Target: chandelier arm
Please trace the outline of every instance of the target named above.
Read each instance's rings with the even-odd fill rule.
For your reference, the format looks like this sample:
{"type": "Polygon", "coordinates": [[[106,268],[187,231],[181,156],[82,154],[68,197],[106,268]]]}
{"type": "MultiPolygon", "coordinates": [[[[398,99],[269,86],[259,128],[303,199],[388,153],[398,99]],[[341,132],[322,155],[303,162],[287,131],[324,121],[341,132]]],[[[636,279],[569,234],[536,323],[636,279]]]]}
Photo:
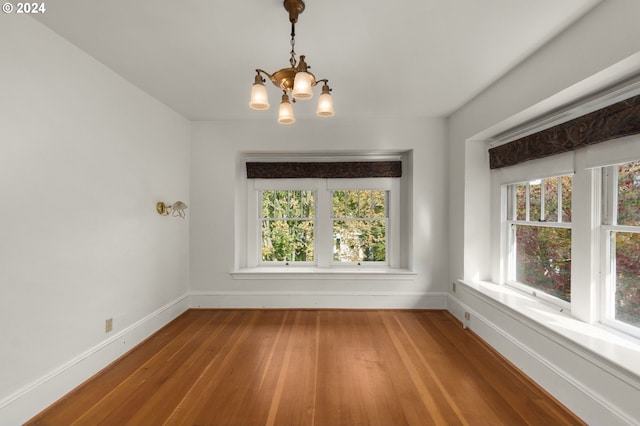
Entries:
{"type": "Polygon", "coordinates": [[[256,69],[256,71],[258,74],[261,73],[265,74],[271,81],[273,76],[273,75],[261,69],[256,69]]]}

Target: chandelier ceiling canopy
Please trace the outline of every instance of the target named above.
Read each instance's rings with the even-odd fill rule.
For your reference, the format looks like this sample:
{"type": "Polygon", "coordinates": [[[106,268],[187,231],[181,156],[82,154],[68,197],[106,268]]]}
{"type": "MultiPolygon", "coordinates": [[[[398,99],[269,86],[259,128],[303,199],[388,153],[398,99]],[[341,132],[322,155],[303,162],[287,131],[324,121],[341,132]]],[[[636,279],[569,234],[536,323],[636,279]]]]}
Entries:
{"type": "Polygon", "coordinates": [[[291,39],[290,66],[276,71],[271,74],[261,69],[257,69],[254,83],[252,87],[249,105],[254,110],[265,110],[269,108],[267,92],[262,75],[268,77],[274,85],[283,91],[282,98],[279,109],[278,122],[282,124],[294,124],[295,118],[290,98],[292,102],[311,99],[313,95],[312,88],[322,81],[322,91],[319,98],[316,114],[321,117],[330,117],[335,114],[331,94],[331,89],[328,85],[328,79],[316,79],[313,73],[309,71],[310,66],[305,62],[305,55],[300,55],[299,60],[296,59],[295,44],[295,26],[299,16],[305,9],[305,3],[301,0],[284,0],[284,8],[288,12],[291,25],[291,39]]]}

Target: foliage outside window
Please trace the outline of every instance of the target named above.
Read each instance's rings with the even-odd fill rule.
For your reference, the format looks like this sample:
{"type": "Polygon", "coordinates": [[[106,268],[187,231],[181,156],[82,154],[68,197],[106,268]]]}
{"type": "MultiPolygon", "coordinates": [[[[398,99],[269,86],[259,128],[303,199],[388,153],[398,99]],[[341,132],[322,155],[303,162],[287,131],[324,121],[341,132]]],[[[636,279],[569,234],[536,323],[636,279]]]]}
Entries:
{"type": "Polygon", "coordinates": [[[335,262],[386,262],[387,199],[387,191],[379,190],[341,190],[332,192],[333,257],[335,262]]]}
{"type": "Polygon", "coordinates": [[[626,326],[640,327],[640,160],[611,167],[605,169],[605,186],[606,212],[604,216],[604,225],[605,238],[609,261],[607,279],[605,302],[608,308],[605,315],[607,319],[622,323],[626,326]]]}
{"type": "Polygon", "coordinates": [[[571,211],[572,176],[566,175],[558,177],[540,179],[529,182],[509,185],[507,189],[509,202],[507,215],[509,230],[509,280],[517,285],[521,285],[560,299],[570,303],[571,295],[571,211]]]}
{"type": "Polygon", "coordinates": [[[315,195],[313,191],[295,190],[267,190],[261,192],[262,207],[261,212],[261,233],[262,261],[301,262],[314,262],[314,228],[315,206],[315,195]]]}
{"type": "Polygon", "coordinates": [[[253,230],[248,236],[250,258],[248,263],[258,266],[299,266],[327,268],[352,265],[367,265],[379,267],[396,267],[398,260],[397,235],[392,235],[391,229],[399,229],[398,217],[392,213],[398,210],[398,180],[382,178],[362,179],[267,179],[255,181],[255,218],[250,225],[253,230]]]}

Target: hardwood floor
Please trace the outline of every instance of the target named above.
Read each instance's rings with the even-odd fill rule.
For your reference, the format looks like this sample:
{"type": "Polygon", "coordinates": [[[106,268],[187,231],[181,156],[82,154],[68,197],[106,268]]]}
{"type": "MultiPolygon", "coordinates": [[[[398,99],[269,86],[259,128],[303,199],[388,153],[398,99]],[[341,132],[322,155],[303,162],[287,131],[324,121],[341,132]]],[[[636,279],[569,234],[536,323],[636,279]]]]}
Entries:
{"type": "Polygon", "coordinates": [[[190,310],[185,313],[112,365],[27,423],[35,425],[331,425],[571,425],[584,423],[533,383],[444,311],[350,310],[190,310]]]}

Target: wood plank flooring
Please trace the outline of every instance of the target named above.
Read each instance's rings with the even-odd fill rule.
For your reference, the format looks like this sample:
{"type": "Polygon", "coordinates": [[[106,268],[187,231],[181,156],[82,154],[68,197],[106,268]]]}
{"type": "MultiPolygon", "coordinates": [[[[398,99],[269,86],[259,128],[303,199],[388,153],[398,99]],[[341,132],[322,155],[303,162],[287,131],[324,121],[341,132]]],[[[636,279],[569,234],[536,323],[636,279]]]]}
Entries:
{"type": "Polygon", "coordinates": [[[584,423],[537,386],[444,311],[354,310],[189,310],[119,360],[27,423],[31,425],[391,425],[574,425],[584,423]]]}

